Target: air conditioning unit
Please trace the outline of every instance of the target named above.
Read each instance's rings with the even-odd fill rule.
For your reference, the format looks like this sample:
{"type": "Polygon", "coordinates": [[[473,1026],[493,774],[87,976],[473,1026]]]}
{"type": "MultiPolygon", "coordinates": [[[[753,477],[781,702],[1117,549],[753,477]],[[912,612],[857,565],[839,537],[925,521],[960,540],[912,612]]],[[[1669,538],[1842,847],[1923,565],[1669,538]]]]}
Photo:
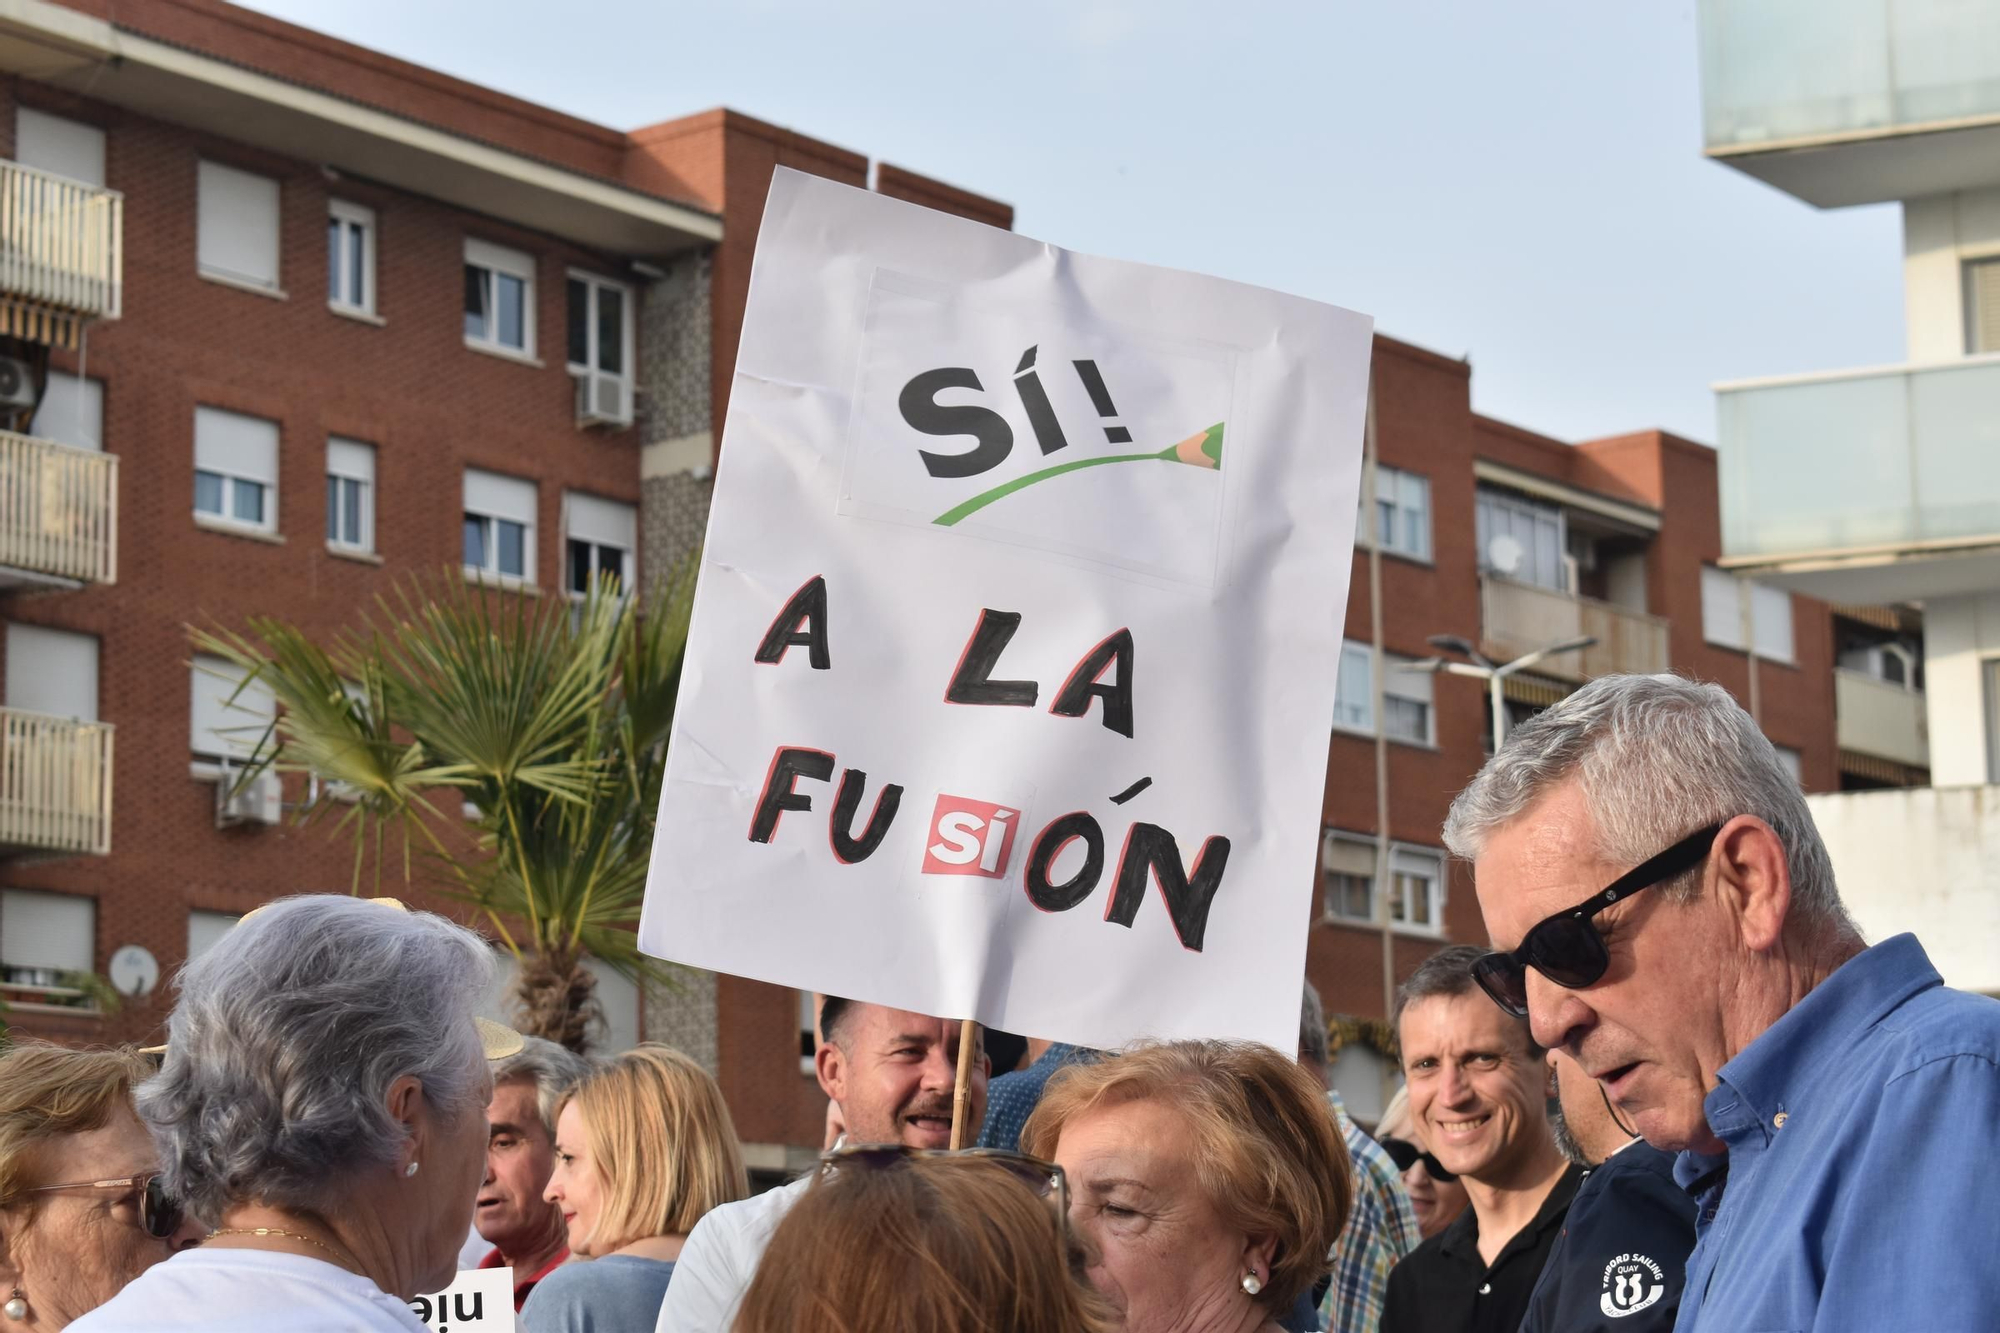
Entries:
{"type": "Polygon", "coordinates": [[[623,377],[595,371],[573,371],[576,388],[576,416],[579,425],[603,424],[623,427],[631,424],[633,419],[632,398],[629,381],[623,377]]]}
{"type": "Polygon", "coordinates": [[[36,404],[35,377],[33,367],[26,361],[11,357],[0,357],[0,407],[9,408],[32,409],[36,404]]]}
{"type": "Polygon", "coordinates": [[[282,819],[282,781],[277,773],[266,770],[240,784],[225,766],[217,785],[215,823],[219,829],[246,824],[278,825],[282,819]]]}

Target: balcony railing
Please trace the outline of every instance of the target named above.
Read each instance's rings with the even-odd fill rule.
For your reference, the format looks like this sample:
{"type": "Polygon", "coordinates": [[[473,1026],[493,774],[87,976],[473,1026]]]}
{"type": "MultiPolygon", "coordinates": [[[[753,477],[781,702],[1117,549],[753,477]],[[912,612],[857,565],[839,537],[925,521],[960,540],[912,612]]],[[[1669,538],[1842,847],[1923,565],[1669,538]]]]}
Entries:
{"type": "Polygon", "coordinates": [[[1959,0],[1698,0],[1705,143],[1713,151],[1957,124],[2000,115],[2000,10],[1959,0]]]}
{"type": "Polygon", "coordinates": [[[1929,758],[1926,702],[1925,695],[1853,670],[1835,669],[1838,744],[1841,749],[1892,761],[1915,768],[1928,768],[1929,758]]]}
{"type": "Polygon", "coordinates": [[[1901,366],[1717,386],[1723,552],[1730,559],[1783,559],[1917,547],[2000,543],[2000,355],[1919,367],[1901,366]]]}
{"type": "Polygon", "coordinates": [[[117,549],[117,457],[0,430],[0,571],[12,569],[44,577],[106,584],[115,582],[117,549]]]}
{"type": "Polygon", "coordinates": [[[1669,669],[1668,625],[1665,620],[1600,601],[1488,574],[1481,575],[1483,652],[1503,662],[1558,641],[1586,634],[1598,639],[1593,647],[1551,658],[1535,667],[1536,672],[1579,681],[1610,673],[1657,673],[1669,669]]]}
{"type": "Polygon", "coordinates": [[[10,161],[0,161],[0,293],[40,307],[96,319],[117,319],[121,310],[122,268],[122,195],[10,161]]]}
{"type": "Polygon", "coordinates": [[[107,725],[0,707],[0,847],[14,852],[33,851],[105,855],[109,852],[112,804],[113,726],[107,725]]]}

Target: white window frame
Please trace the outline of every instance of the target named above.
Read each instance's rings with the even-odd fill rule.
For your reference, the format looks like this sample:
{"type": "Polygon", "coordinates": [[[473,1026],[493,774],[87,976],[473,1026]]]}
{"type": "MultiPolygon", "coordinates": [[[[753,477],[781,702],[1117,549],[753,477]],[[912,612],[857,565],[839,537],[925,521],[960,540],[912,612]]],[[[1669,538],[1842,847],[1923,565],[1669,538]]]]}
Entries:
{"type": "MultiPolygon", "coordinates": [[[[1320,891],[1322,920],[1364,925],[1377,925],[1374,914],[1378,888],[1372,867],[1376,844],[1374,836],[1332,828],[1323,830],[1320,891]],[[1369,889],[1369,914],[1363,918],[1336,911],[1329,900],[1330,852],[1335,843],[1363,848],[1370,858],[1369,889]]],[[[1438,849],[1392,840],[1389,846],[1389,871],[1392,881],[1399,873],[1424,883],[1424,905],[1429,921],[1416,921],[1411,915],[1412,900],[1407,892],[1391,903],[1390,927],[1397,933],[1434,937],[1442,937],[1447,878],[1445,853],[1438,849]]]]}
{"type": "Polygon", "coordinates": [[[43,394],[29,430],[35,437],[94,451],[103,450],[104,383],[101,379],[81,377],[52,369],[48,373],[43,394]]]}
{"type": "Polygon", "coordinates": [[[330,435],[327,446],[327,471],[330,504],[333,494],[332,483],[337,480],[357,485],[359,489],[358,515],[359,541],[350,542],[332,532],[327,535],[328,548],[343,551],[371,554],[375,552],[375,506],[377,451],[371,443],[330,435]],[[356,465],[363,455],[366,459],[366,468],[356,465]]]}
{"type": "Polygon", "coordinates": [[[1427,564],[1433,561],[1432,524],[1429,478],[1423,474],[1378,464],[1375,515],[1362,515],[1357,530],[1357,544],[1365,548],[1372,542],[1379,541],[1381,550],[1427,564]],[[1404,540],[1412,515],[1420,518],[1420,542],[1414,546],[1404,540]],[[1383,506],[1388,506],[1389,538],[1381,541],[1383,506]]]}
{"type": "Polygon", "coordinates": [[[480,565],[464,563],[467,577],[509,586],[532,587],[536,585],[535,575],[539,493],[534,481],[484,469],[468,468],[464,472],[461,533],[461,546],[463,541],[463,519],[482,519],[488,523],[488,535],[483,544],[488,562],[480,565]],[[500,521],[515,523],[522,527],[522,571],[519,575],[501,572],[498,563],[497,525],[500,521]],[[502,508],[478,499],[474,492],[483,488],[498,490],[508,487],[525,487],[527,495],[533,497],[531,509],[502,508]]]}
{"type": "Polygon", "coordinates": [[[16,162],[97,189],[106,189],[107,134],[101,127],[27,106],[16,106],[16,162]],[[60,165],[48,165],[32,160],[45,155],[58,161],[60,165]],[[81,165],[84,170],[63,170],[81,165]]]}
{"type": "Polygon", "coordinates": [[[1568,533],[1566,512],[1559,506],[1530,498],[1505,488],[1480,484],[1475,491],[1475,525],[1478,567],[1482,574],[1490,573],[1521,583],[1573,594],[1568,561],[1568,533]],[[1536,533],[1547,527],[1553,529],[1553,553],[1555,565],[1546,578],[1540,576],[1540,541],[1522,552],[1527,567],[1511,572],[1497,568],[1490,560],[1494,517],[1502,512],[1512,516],[1515,521],[1528,523],[1536,533]]]}
{"type": "Polygon", "coordinates": [[[189,913],[187,950],[185,962],[192,963],[222,939],[241,919],[241,914],[201,909],[191,909],[189,913]]]}
{"type": "Polygon", "coordinates": [[[341,225],[341,245],[328,244],[329,286],[335,294],[329,294],[328,307],[339,312],[374,317],[376,313],[376,215],[373,209],[339,199],[329,199],[329,223],[336,222],[341,225]],[[348,279],[354,276],[346,271],[350,252],[348,232],[350,228],[361,233],[361,268],[360,277],[361,302],[357,304],[346,299],[350,286],[348,279]]]}
{"type": "Polygon", "coordinates": [[[198,524],[274,535],[278,530],[278,485],[282,448],[282,430],[278,423],[248,414],[199,404],[195,412],[195,472],[219,476],[223,482],[223,510],[217,512],[194,508],[192,512],[198,524]],[[211,429],[227,429],[227,424],[218,418],[230,418],[269,427],[272,435],[271,458],[268,480],[250,468],[203,456],[202,438],[204,418],[211,420],[211,429]],[[261,522],[235,516],[233,500],[237,484],[256,485],[264,491],[261,522]]]}
{"type": "Polygon", "coordinates": [[[636,586],[637,507],[626,502],[608,500],[581,492],[565,491],[564,496],[564,531],[562,585],[565,595],[580,601],[585,597],[572,586],[570,542],[584,543],[590,547],[589,573],[593,579],[599,571],[602,551],[618,550],[622,555],[620,579],[621,594],[629,595],[636,586]]]}
{"type": "Polygon", "coordinates": [[[190,663],[190,771],[195,777],[214,778],[228,765],[247,758],[262,739],[263,731],[276,716],[276,699],[261,681],[235,694],[234,702],[227,702],[247,673],[226,659],[208,654],[195,654],[190,663]],[[203,728],[204,719],[220,721],[221,727],[203,728]],[[221,749],[208,742],[220,742],[221,749]]]}
{"type": "MultiPolygon", "coordinates": [[[[1376,734],[1372,683],[1373,649],[1369,643],[1344,639],[1336,682],[1335,731],[1371,737],[1376,734]],[[1360,703],[1340,695],[1340,680],[1351,678],[1350,668],[1368,682],[1367,695],[1360,703]]],[[[1425,732],[1421,738],[1390,731],[1387,738],[1393,743],[1436,748],[1436,714],[1432,677],[1399,669],[1418,660],[1391,652],[1385,654],[1384,703],[1392,700],[1424,705],[1425,732]]]]}
{"type": "Polygon", "coordinates": [[[282,296],[282,188],[279,180],[213,160],[201,159],[198,164],[197,199],[197,267],[202,275],[232,285],[282,296]],[[268,186],[272,232],[270,237],[269,276],[202,259],[202,235],[205,217],[217,219],[207,225],[219,226],[222,218],[240,219],[244,211],[229,200],[211,197],[210,190],[233,190],[240,192],[254,188],[260,196],[268,186]]]}
{"type": "MultiPolygon", "coordinates": [[[[517,347],[497,338],[497,320],[489,318],[487,334],[477,335],[464,330],[464,344],[472,349],[532,362],[536,355],[536,263],[533,255],[466,236],[463,249],[464,267],[482,269],[491,274],[502,274],[514,277],[523,283],[522,320],[523,345],[517,347]]],[[[463,313],[461,309],[461,326],[463,330],[463,313]]]]}
{"type": "Polygon", "coordinates": [[[10,887],[0,890],[0,919],[13,918],[0,933],[0,978],[21,986],[60,986],[62,973],[93,971],[97,926],[97,901],[91,896],[10,887]],[[29,957],[36,950],[19,942],[24,935],[32,941],[52,930],[62,937],[60,957],[29,957]],[[71,937],[80,925],[81,939],[71,937]]]}
{"type": "Polygon", "coordinates": [[[1759,659],[1790,665],[1796,665],[1793,605],[1790,592],[1743,579],[1722,568],[1704,565],[1701,574],[1703,640],[1711,645],[1740,652],[1746,651],[1743,623],[1743,597],[1750,598],[1751,634],[1759,659]]]}
{"type": "Polygon", "coordinates": [[[565,308],[565,355],[569,374],[579,379],[579,418],[607,420],[617,424],[630,424],[632,420],[636,361],[635,290],[629,285],[582,269],[566,269],[565,302],[569,301],[568,282],[581,282],[587,290],[586,363],[568,360],[568,312],[565,308]],[[597,312],[600,291],[616,290],[621,295],[621,336],[624,369],[615,375],[597,367],[599,322],[597,312]],[[620,389],[620,411],[605,418],[594,414],[595,399],[591,383],[596,377],[616,380],[620,389]]]}

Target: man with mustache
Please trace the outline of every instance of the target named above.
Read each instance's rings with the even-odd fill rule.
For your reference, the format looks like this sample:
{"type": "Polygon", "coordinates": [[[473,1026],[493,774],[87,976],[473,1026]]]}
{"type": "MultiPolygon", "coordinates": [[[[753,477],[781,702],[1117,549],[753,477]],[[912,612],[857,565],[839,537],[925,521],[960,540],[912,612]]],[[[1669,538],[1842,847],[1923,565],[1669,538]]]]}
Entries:
{"type": "Polygon", "coordinates": [[[1653,1146],[1679,1153],[1674,1176],[1697,1203],[1696,1238],[1676,1327],[1682,1333],[1738,1333],[1747,1329],[1991,1329],[2000,1306],[2000,1216],[1984,1169],[2000,1114],[2000,1003],[1948,989],[1911,934],[1867,946],[1841,902],[1830,859],[1801,790],[1753,719],[1720,687],[1664,676],[1601,676],[1520,727],[1452,805],[1444,840],[1474,867],[1476,893],[1496,952],[1475,969],[1498,1014],[1524,1017],[1540,1045],[1561,1049],[1603,1086],[1618,1114],[1653,1146]]]}
{"type": "MultiPolygon", "coordinates": [[[[949,1148],[961,1022],[826,996],[820,1010],[816,1073],[822,1090],[839,1105],[848,1143],[901,1143],[924,1150],[949,1148]]],[[[658,1320],[657,1333],[726,1333],[774,1229],[814,1178],[810,1172],[799,1180],[748,1200],[714,1209],[695,1226],[680,1254],[658,1320]]],[[[982,1050],[973,1058],[968,1093],[969,1142],[983,1119],[990,1064],[982,1050]]]]}
{"type": "Polygon", "coordinates": [[[1583,1173],[1556,1148],[1547,1116],[1548,1079],[1543,1050],[1530,1037],[1526,1024],[1499,1011],[1480,991],[1471,969],[1488,951],[1459,944],[1440,950],[1418,966],[1398,992],[1395,1020],[1412,1116],[1438,1162],[1463,1182],[1471,1205],[1458,1219],[1400,1261],[1389,1276],[1381,1333],[1515,1333],[1583,1173]]]}

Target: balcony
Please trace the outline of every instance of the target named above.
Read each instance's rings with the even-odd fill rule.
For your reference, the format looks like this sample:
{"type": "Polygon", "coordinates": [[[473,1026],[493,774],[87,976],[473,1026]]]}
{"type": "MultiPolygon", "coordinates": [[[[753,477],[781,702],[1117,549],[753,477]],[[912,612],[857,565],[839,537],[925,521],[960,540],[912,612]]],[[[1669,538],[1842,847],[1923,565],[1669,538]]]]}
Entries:
{"type": "Polygon", "coordinates": [[[1698,16],[1705,145],[1709,155],[1822,208],[1899,199],[2000,184],[2000,10],[1957,0],[1698,0],[1698,16]]]}
{"type": "Polygon", "coordinates": [[[1579,682],[1610,673],[1658,673],[1669,669],[1668,625],[1665,620],[1611,604],[1487,573],[1481,576],[1482,651],[1497,661],[1507,661],[1552,643],[1582,635],[1593,635],[1598,642],[1589,648],[1551,658],[1534,668],[1539,673],[1579,682]]]}
{"type": "Polygon", "coordinates": [[[118,318],[121,310],[122,269],[122,196],[115,191],[98,188],[9,161],[0,161],[0,307],[0,331],[60,346],[75,347],[83,321],[118,318]]]}
{"type": "Polygon", "coordinates": [[[41,853],[108,854],[110,845],[113,726],[0,707],[0,853],[15,855],[41,853]]]}
{"type": "Polygon", "coordinates": [[[0,587],[58,583],[115,583],[117,547],[117,456],[0,430],[0,587]]]}
{"type": "Polygon", "coordinates": [[[1926,770],[1930,764],[1925,694],[1853,670],[1835,669],[1835,686],[1838,746],[1841,750],[1926,770]]]}
{"type": "Polygon", "coordinates": [[[1796,591],[1838,602],[1882,604],[1985,591],[2000,584],[2000,402],[2000,355],[1920,366],[1902,366],[1718,385],[1719,460],[1724,564],[1796,591]]]}

